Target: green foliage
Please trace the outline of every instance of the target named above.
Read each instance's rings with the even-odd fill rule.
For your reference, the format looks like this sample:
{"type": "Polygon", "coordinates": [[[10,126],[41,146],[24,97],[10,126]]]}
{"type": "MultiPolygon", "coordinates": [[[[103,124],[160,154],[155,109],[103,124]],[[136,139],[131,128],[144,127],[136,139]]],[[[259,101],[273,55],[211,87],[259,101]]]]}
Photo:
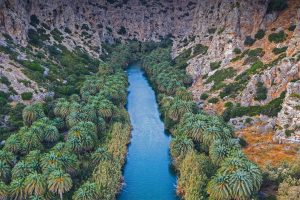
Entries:
{"type": "Polygon", "coordinates": [[[248,53],[248,56],[251,57],[262,57],[264,54],[264,52],[262,48],[257,48],[252,50],[251,49],[248,53]]]}
{"type": "Polygon", "coordinates": [[[217,29],[215,28],[209,28],[208,31],[209,34],[214,34],[215,33],[217,29]]]}
{"type": "Polygon", "coordinates": [[[198,44],[194,47],[193,52],[194,57],[195,56],[200,54],[204,55],[207,54],[208,47],[201,44],[198,44]]]}
{"type": "Polygon", "coordinates": [[[210,103],[215,104],[219,102],[219,99],[215,97],[210,99],[209,98],[208,103],[210,103]]]}
{"type": "Polygon", "coordinates": [[[54,39],[55,40],[60,43],[61,43],[64,38],[63,37],[61,32],[56,28],[54,29],[50,32],[54,39]]]}
{"type": "Polygon", "coordinates": [[[8,86],[12,85],[11,84],[11,83],[6,76],[0,76],[0,83],[4,84],[8,86]]]}
{"type": "Polygon", "coordinates": [[[30,18],[30,24],[35,27],[38,25],[39,25],[40,22],[37,16],[35,15],[31,15],[30,18]]]}
{"type": "Polygon", "coordinates": [[[246,36],[244,43],[245,46],[251,46],[255,43],[255,39],[254,39],[250,36],[246,36]]]}
{"type": "Polygon", "coordinates": [[[126,35],[127,32],[125,27],[123,26],[121,26],[118,32],[119,35],[126,35]]]}
{"type": "Polygon", "coordinates": [[[21,96],[22,100],[31,100],[33,96],[33,93],[31,92],[25,92],[21,93],[21,96]]]}
{"type": "Polygon", "coordinates": [[[44,69],[40,64],[38,61],[31,61],[33,62],[25,60],[21,62],[22,65],[27,68],[34,71],[43,72],[44,70],[44,69]]]}
{"type": "Polygon", "coordinates": [[[256,93],[255,100],[258,100],[259,101],[267,99],[267,89],[264,85],[263,82],[259,82],[261,81],[257,82],[256,87],[256,93]]]}
{"type": "Polygon", "coordinates": [[[221,65],[222,61],[219,61],[215,62],[211,62],[210,64],[210,68],[212,71],[218,69],[221,65]]]}
{"type": "Polygon", "coordinates": [[[281,11],[287,8],[288,7],[287,0],[271,0],[268,5],[267,12],[269,13],[275,11],[281,11]]]}
{"type": "Polygon", "coordinates": [[[271,42],[278,43],[280,43],[286,40],[286,35],[284,31],[282,29],[280,32],[276,33],[272,33],[268,36],[268,40],[271,42]]]}
{"type": "Polygon", "coordinates": [[[279,48],[275,47],[272,51],[275,55],[282,54],[280,53],[286,52],[286,51],[288,48],[288,46],[283,47],[279,48]]]}
{"type": "Polygon", "coordinates": [[[49,40],[49,35],[42,33],[37,32],[35,29],[29,29],[28,32],[28,37],[29,41],[28,42],[33,45],[36,46],[42,46],[44,41],[49,40]]]}
{"type": "Polygon", "coordinates": [[[241,54],[242,53],[241,49],[240,49],[236,47],[237,48],[234,48],[233,52],[236,54],[241,54]]]}
{"type": "Polygon", "coordinates": [[[232,118],[244,116],[254,116],[260,114],[266,115],[270,117],[275,117],[282,108],[282,103],[284,99],[285,95],[285,93],[282,93],[279,98],[274,99],[267,104],[262,106],[241,106],[237,105],[232,107],[227,108],[224,112],[223,115],[224,120],[227,121],[232,118]]]}
{"type": "Polygon", "coordinates": [[[265,34],[265,30],[261,29],[259,29],[257,33],[255,35],[255,39],[259,40],[263,38],[264,38],[265,34]]]}
{"type": "Polygon", "coordinates": [[[212,90],[217,90],[224,86],[223,81],[230,78],[234,77],[236,74],[236,70],[231,67],[225,69],[221,69],[215,72],[213,75],[209,76],[206,82],[206,84],[209,83],[214,82],[214,84],[212,88],[212,90]]]}
{"type": "Polygon", "coordinates": [[[200,99],[205,100],[210,96],[206,93],[202,93],[200,97],[200,99]]]}

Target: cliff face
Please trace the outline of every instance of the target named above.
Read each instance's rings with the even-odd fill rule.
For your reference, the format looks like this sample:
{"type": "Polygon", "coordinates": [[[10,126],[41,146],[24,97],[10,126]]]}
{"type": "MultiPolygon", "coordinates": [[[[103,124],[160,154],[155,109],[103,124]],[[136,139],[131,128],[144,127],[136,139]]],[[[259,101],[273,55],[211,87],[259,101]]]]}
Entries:
{"type": "MultiPolygon", "coordinates": [[[[225,110],[224,103],[229,101],[244,106],[264,106],[279,97],[281,93],[287,90],[287,84],[292,80],[299,79],[300,25],[300,15],[299,0],[288,0],[286,5],[278,10],[270,10],[270,0],[249,0],[245,1],[231,0],[173,0],[163,1],[151,0],[147,1],[141,0],[50,0],[1,0],[0,5],[0,33],[7,33],[19,44],[26,46],[28,42],[28,30],[34,28],[32,20],[39,21],[46,34],[50,34],[55,28],[61,32],[61,43],[69,49],[80,47],[96,57],[102,53],[102,42],[111,42],[118,40],[136,39],[140,41],[159,40],[164,37],[171,35],[174,41],[172,53],[174,57],[189,50],[202,52],[188,61],[187,72],[194,78],[194,83],[191,89],[196,100],[200,102],[206,111],[221,113],[225,110]],[[219,103],[213,104],[200,98],[202,93],[208,93],[210,98],[219,98],[219,103]],[[266,94],[264,98],[257,99],[258,86],[261,82],[266,94]],[[274,35],[275,41],[270,39],[270,35],[274,35]],[[283,38],[279,37],[283,31],[283,38]]],[[[9,64],[9,57],[1,58],[9,64]]],[[[2,44],[4,39],[0,37],[2,44]]]]}

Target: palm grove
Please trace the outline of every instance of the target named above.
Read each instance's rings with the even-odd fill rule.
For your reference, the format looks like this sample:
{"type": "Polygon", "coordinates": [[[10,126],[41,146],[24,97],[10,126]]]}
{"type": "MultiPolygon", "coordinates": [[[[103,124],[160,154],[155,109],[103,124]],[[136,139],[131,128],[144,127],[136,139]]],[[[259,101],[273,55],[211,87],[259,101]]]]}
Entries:
{"type": "Polygon", "coordinates": [[[116,194],[119,190],[122,177],[121,169],[124,163],[130,136],[130,124],[128,115],[124,107],[126,99],[127,78],[121,68],[111,68],[107,63],[101,63],[97,74],[86,77],[86,81],[82,85],[79,94],[74,94],[68,97],[54,100],[54,105],[49,111],[47,103],[37,103],[27,106],[23,111],[24,126],[16,133],[7,138],[4,146],[0,151],[0,199],[72,199],[76,200],[91,199],[114,199],[116,194]]]}
{"type": "Polygon", "coordinates": [[[173,60],[170,55],[169,40],[165,40],[160,43],[140,43],[133,40],[127,44],[112,45],[103,45],[107,55],[103,56],[97,73],[85,76],[85,81],[80,85],[80,89],[46,102],[33,104],[25,107],[22,114],[24,126],[16,133],[7,138],[4,146],[0,151],[0,199],[72,199],[77,200],[114,199],[119,191],[122,180],[122,167],[126,159],[127,145],[130,139],[130,120],[124,107],[126,100],[127,78],[123,70],[127,62],[140,60],[157,94],[161,112],[167,129],[172,133],[173,137],[170,148],[174,166],[178,173],[177,193],[185,199],[206,199],[210,197],[214,199],[248,199],[255,196],[260,187],[262,180],[262,176],[258,167],[249,161],[242,152],[238,139],[234,138],[233,131],[220,117],[208,115],[198,109],[190,92],[186,89],[192,81],[185,71],[186,61],[196,54],[206,54],[207,47],[201,45],[192,51],[185,52],[173,60]]]}

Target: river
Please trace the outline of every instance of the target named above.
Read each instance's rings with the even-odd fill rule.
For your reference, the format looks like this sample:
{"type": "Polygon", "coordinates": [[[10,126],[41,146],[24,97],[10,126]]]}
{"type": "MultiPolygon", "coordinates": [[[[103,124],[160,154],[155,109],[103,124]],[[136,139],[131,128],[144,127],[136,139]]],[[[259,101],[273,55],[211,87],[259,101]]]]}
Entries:
{"type": "Polygon", "coordinates": [[[137,65],[133,65],[128,68],[129,90],[127,107],[133,128],[131,143],[128,150],[127,162],[124,169],[125,184],[117,200],[173,200],[177,199],[175,189],[176,177],[170,168],[170,159],[169,150],[170,136],[166,134],[162,120],[161,120],[154,92],[147,80],[142,69],[137,65]]]}

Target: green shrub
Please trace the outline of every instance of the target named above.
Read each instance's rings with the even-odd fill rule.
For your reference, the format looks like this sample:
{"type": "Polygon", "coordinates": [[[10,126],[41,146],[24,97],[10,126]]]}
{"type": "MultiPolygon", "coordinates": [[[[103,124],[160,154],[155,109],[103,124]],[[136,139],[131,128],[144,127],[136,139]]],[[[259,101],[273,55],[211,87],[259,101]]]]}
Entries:
{"type": "Polygon", "coordinates": [[[25,92],[21,94],[22,101],[23,100],[31,100],[33,96],[33,93],[31,92],[25,92]]]}
{"type": "Polygon", "coordinates": [[[277,33],[272,33],[268,36],[268,40],[271,42],[278,43],[280,43],[286,40],[286,35],[283,30],[277,33]]]}
{"type": "Polygon", "coordinates": [[[281,11],[287,8],[288,7],[287,0],[271,0],[268,5],[267,12],[269,13],[275,11],[281,11]]]}
{"type": "Polygon", "coordinates": [[[297,28],[295,27],[298,25],[292,25],[287,29],[292,32],[297,28]]]}
{"type": "Polygon", "coordinates": [[[42,46],[43,42],[44,41],[49,40],[49,35],[45,34],[41,34],[37,32],[37,31],[33,29],[29,29],[28,31],[28,35],[29,43],[35,46],[42,46]]]}
{"type": "Polygon", "coordinates": [[[127,32],[125,27],[123,26],[121,26],[118,32],[119,35],[125,35],[127,32]]]}
{"type": "Polygon", "coordinates": [[[53,39],[59,42],[60,43],[61,43],[63,39],[64,39],[62,35],[64,35],[56,28],[54,29],[50,32],[53,37],[53,39]]]}
{"type": "Polygon", "coordinates": [[[221,61],[216,61],[218,62],[214,62],[210,63],[210,69],[213,70],[218,69],[221,65],[221,61]]]}
{"type": "Polygon", "coordinates": [[[206,93],[202,93],[200,97],[200,99],[205,100],[210,96],[206,93]]]}
{"type": "Polygon", "coordinates": [[[223,105],[227,108],[234,106],[233,105],[233,103],[229,101],[227,102],[223,105]]]}
{"type": "Polygon", "coordinates": [[[255,35],[255,39],[259,40],[263,38],[264,38],[265,34],[265,30],[261,29],[259,29],[257,33],[255,35]]]}
{"type": "Polygon", "coordinates": [[[36,15],[31,15],[30,18],[30,25],[34,26],[35,28],[40,22],[36,15]]]}
{"type": "Polygon", "coordinates": [[[64,30],[65,32],[66,33],[71,34],[73,32],[67,27],[66,26],[64,30]]]}
{"type": "Polygon", "coordinates": [[[295,93],[291,93],[290,96],[290,97],[300,99],[300,94],[295,93]]]}
{"type": "Polygon", "coordinates": [[[6,76],[0,76],[0,83],[4,84],[8,86],[12,85],[11,84],[11,83],[6,76]]]}
{"type": "Polygon", "coordinates": [[[262,57],[264,54],[264,52],[262,48],[257,48],[252,50],[251,49],[248,53],[248,56],[251,57],[262,57]]]}
{"type": "Polygon", "coordinates": [[[236,47],[237,48],[234,48],[233,52],[236,54],[241,54],[242,50],[241,52],[241,49],[240,49],[236,47]]]}
{"type": "Polygon", "coordinates": [[[210,99],[209,98],[208,102],[214,104],[218,103],[219,101],[220,100],[216,97],[214,97],[210,99]]]}
{"type": "Polygon", "coordinates": [[[244,43],[245,46],[251,46],[255,43],[255,39],[254,39],[250,36],[246,36],[244,43]]]}
{"type": "Polygon", "coordinates": [[[206,83],[209,83],[214,81],[215,84],[223,81],[226,79],[230,78],[235,76],[236,72],[236,70],[231,67],[225,69],[221,69],[217,71],[207,79],[206,83]]]}
{"type": "Polygon", "coordinates": [[[285,130],[285,136],[287,137],[289,137],[296,131],[292,130],[285,130]]]}
{"type": "Polygon", "coordinates": [[[286,50],[289,48],[286,46],[284,47],[279,48],[275,48],[271,51],[276,55],[281,54],[281,53],[286,52],[286,50]]]}
{"type": "Polygon", "coordinates": [[[226,109],[223,114],[223,117],[225,121],[229,121],[232,118],[246,116],[254,116],[260,114],[266,115],[270,117],[275,117],[282,108],[282,104],[285,97],[285,92],[282,92],[279,98],[274,99],[267,104],[262,106],[243,106],[237,105],[226,109]]]}
{"type": "Polygon", "coordinates": [[[198,44],[194,47],[193,52],[194,57],[195,56],[200,54],[205,55],[207,53],[208,47],[201,44],[198,44]]]}
{"type": "Polygon", "coordinates": [[[83,24],[81,28],[81,30],[84,30],[89,31],[90,28],[89,27],[87,24],[83,24]]]}
{"type": "Polygon", "coordinates": [[[262,82],[258,81],[260,82],[257,82],[256,87],[256,93],[255,100],[258,100],[259,101],[267,99],[267,91],[268,93],[267,89],[262,82]]]}
{"type": "Polygon", "coordinates": [[[209,28],[208,31],[209,34],[214,34],[215,33],[217,29],[215,28],[209,28]]]}
{"type": "Polygon", "coordinates": [[[44,72],[44,68],[42,67],[41,66],[39,62],[38,61],[34,61],[32,62],[25,60],[27,61],[22,61],[21,64],[27,68],[34,71],[44,72]]]}

